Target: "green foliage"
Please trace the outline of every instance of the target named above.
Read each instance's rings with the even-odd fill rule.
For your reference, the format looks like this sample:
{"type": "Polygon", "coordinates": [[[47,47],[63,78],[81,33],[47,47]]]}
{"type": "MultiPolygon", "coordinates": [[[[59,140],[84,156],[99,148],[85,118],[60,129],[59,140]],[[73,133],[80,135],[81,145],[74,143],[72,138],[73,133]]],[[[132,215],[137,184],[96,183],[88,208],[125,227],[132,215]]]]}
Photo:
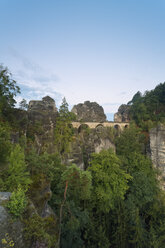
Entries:
{"type": "Polygon", "coordinates": [[[4,124],[5,123],[0,122],[0,167],[4,166],[6,163],[8,159],[10,153],[11,147],[9,128],[10,127],[4,124]]]}
{"type": "Polygon", "coordinates": [[[14,242],[11,237],[10,237],[8,233],[6,233],[4,238],[1,240],[3,247],[4,248],[10,248],[15,246],[14,243],[14,242]]]}
{"type": "Polygon", "coordinates": [[[16,218],[21,216],[24,211],[25,208],[27,204],[27,199],[25,193],[25,192],[21,187],[19,184],[17,190],[15,190],[12,194],[8,203],[7,202],[7,206],[8,208],[10,213],[16,218]]]}
{"type": "Polygon", "coordinates": [[[107,127],[106,130],[106,132],[109,137],[114,144],[116,137],[118,137],[118,130],[116,128],[112,127],[107,127]]]}
{"type": "Polygon", "coordinates": [[[55,168],[58,163],[60,163],[60,160],[58,154],[49,154],[46,152],[45,152],[42,154],[38,154],[33,146],[27,153],[26,156],[26,161],[28,169],[29,170],[32,177],[34,176],[32,175],[45,175],[45,176],[48,180],[52,180],[52,179],[54,176],[55,172],[55,168]]]}
{"type": "Polygon", "coordinates": [[[99,223],[99,219],[101,218],[96,217],[95,219],[93,218],[90,219],[90,223],[88,220],[88,222],[85,229],[84,236],[85,243],[84,247],[87,248],[96,248],[94,247],[103,248],[109,248],[110,246],[109,238],[108,238],[106,234],[107,228],[106,226],[105,228],[105,222],[101,220],[102,222],[102,224],[99,223]]]}
{"type": "Polygon", "coordinates": [[[4,116],[7,114],[8,114],[11,108],[14,107],[14,106],[16,102],[14,98],[18,92],[19,93],[20,93],[20,89],[19,88],[16,84],[16,81],[12,79],[12,75],[11,74],[8,70],[8,69],[1,65],[0,66],[0,116],[6,117],[4,116]]]}
{"type": "Polygon", "coordinates": [[[11,152],[10,156],[9,157],[9,163],[7,172],[7,176],[5,184],[8,191],[14,191],[20,184],[23,189],[25,190],[23,191],[27,191],[28,187],[31,182],[29,175],[29,173],[27,170],[27,166],[25,162],[25,160],[24,153],[19,145],[16,145],[11,152]]]}
{"type": "Polygon", "coordinates": [[[76,166],[76,165],[67,166],[61,165],[59,162],[54,169],[54,177],[52,180],[52,190],[54,194],[51,203],[56,205],[57,209],[61,204],[63,200],[66,183],[67,181],[67,201],[74,201],[75,204],[79,204],[81,200],[82,201],[85,201],[90,199],[91,189],[91,182],[92,178],[91,177],[91,173],[88,171],[83,171],[76,166]]]}
{"type": "Polygon", "coordinates": [[[22,100],[19,104],[20,109],[25,110],[27,110],[28,106],[27,101],[24,99],[22,99],[22,100]]]}
{"type": "Polygon", "coordinates": [[[140,172],[136,172],[134,175],[133,181],[131,186],[130,187],[130,193],[129,191],[127,202],[128,200],[128,204],[131,208],[131,204],[134,207],[133,205],[137,206],[140,208],[145,208],[147,204],[153,201],[155,196],[154,191],[156,191],[156,190],[154,186],[156,185],[152,184],[152,179],[154,178],[148,178],[147,175],[148,177],[147,173],[140,172]]]}
{"type": "Polygon", "coordinates": [[[68,166],[66,170],[62,173],[61,178],[61,183],[64,185],[66,181],[68,182],[68,186],[67,197],[76,200],[74,201],[81,200],[86,200],[90,198],[91,190],[91,173],[88,171],[83,171],[80,169],[75,165],[70,165],[72,166],[68,166]]]}
{"type": "Polygon", "coordinates": [[[123,168],[132,176],[132,180],[128,182],[129,188],[125,196],[125,200],[120,202],[120,210],[118,211],[116,207],[117,216],[123,216],[122,218],[118,218],[117,221],[113,223],[115,241],[114,243],[114,247],[137,247],[142,248],[155,247],[158,243],[158,239],[156,239],[156,235],[160,236],[159,235],[159,227],[156,231],[152,220],[153,216],[153,212],[158,216],[154,209],[156,205],[158,200],[158,196],[161,192],[157,178],[157,172],[154,170],[150,159],[143,154],[142,153],[142,145],[144,145],[144,138],[136,127],[131,125],[130,128],[126,129],[116,141],[116,146],[117,153],[120,157],[122,164],[123,168]],[[151,240],[153,245],[155,246],[151,246],[151,240]],[[122,242],[118,243],[120,239],[122,242]]]}
{"type": "Polygon", "coordinates": [[[128,102],[128,104],[133,104],[137,102],[141,101],[142,95],[142,94],[139,90],[133,97],[131,101],[128,102]]]}
{"type": "Polygon", "coordinates": [[[155,126],[158,122],[160,122],[164,121],[165,117],[165,90],[165,83],[162,83],[157,86],[156,86],[154,90],[148,91],[147,90],[143,96],[140,92],[136,93],[133,98],[128,104],[131,104],[130,115],[131,115],[131,119],[135,120],[138,126],[144,128],[142,129],[148,131],[150,127],[145,123],[149,121],[149,120],[153,122],[151,126],[155,126]]]}
{"type": "Polygon", "coordinates": [[[146,247],[146,248],[148,247],[147,242],[147,230],[145,228],[145,223],[143,223],[143,219],[141,217],[139,213],[139,209],[137,209],[139,208],[135,209],[134,214],[134,225],[133,225],[131,230],[132,232],[130,234],[131,238],[130,236],[130,244],[134,244],[135,247],[139,248],[146,247]]]}
{"type": "Polygon", "coordinates": [[[123,156],[126,158],[128,157],[130,153],[135,152],[140,153],[143,151],[145,139],[145,136],[142,132],[141,134],[141,130],[138,128],[132,123],[132,124],[122,132],[120,136],[116,138],[116,143],[115,141],[116,147],[117,156],[118,155],[123,156]]]}
{"type": "Polygon", "coordinates": [[[82,210],[81,207],[76,206],[73,201],[69,203],[67,202],[64,209],[63,221],[62,226],[61,243],[61,247],[65,248],[72,248],[83,247],[84,242],[82,238],[82,233],[89,221],[89,218],[88,213],[86,210],[82,210]]]}
{"type": "Polygon", "coordinates": [[[128,182],[131,178],[130,174],[125,173],[120,167],[120,161],[115,154],[111,150],[107,151],[102,150],[99,154],[93,154],[91,162],[91,166],[88,170],[91,172],[92,176],[93,183],[91,184],[93,185],[92,200],[95,205],[99,211],[101,211],[104,213],[109,212],[111,208],[115,207],[115,201],[118,199],[124,199],[125,194],[128,189],[128,182]]]}
{"type": "Polygon", "coordinates": [[[156,178],[157,177],[156,172],[153,168],[151,161],[149,158],[142,154],[142,148],[141,150],[143,138],[138,129],[131,125],[130,128],[126,129],[117,140],[116,145],[117,154],[120,155],[121,160],[124,168],[133,178],[129,183],[130,188],[129,189],[129,193],[127,197],[127,201],[129,201],[128,205],[130,206],[134,204],[140,208],[144,206],[148,203],[153,200],[158,190],[158,182],[156,178]]]}
{"type": "MultiPolygon", "coordinates": [[[[86,171],[82,171],[75,165],[68,166],[61,164],[70,149],[70,145],[74,138],[74,130],[71,125],[75,115],[69,112],[67,103],[64,98],[56,121],[55,134],[55,145],[57,154],[50,154],[46,153],[38,154],[33,147],[26,146],[26,139],[22,138],[19,145],[12,145],[10,139],[10,127],[4,122],[5,118],[14,122],[13,109],[15,102],[14,97],[20,91],[6,68],[0,65],[0,186],[1,190],[13,192],[7,205],[11,214],[16,218],[22,215],[27,203],[26,192],[36,208],[38,213],[42,213],[43,206],[50,197],[50,191],[44,191],[51,184],[52,196],[50,204],[56,215],[57,223],[51,218],[41,218],[38,214],[34,214],[25,220],[25,235],[30,244],[41,246],[55,247],[60,235],[60,248],[75,248],[80,247],[93,248],[98,247],[103,248],[164,248],[165,236],[165,195],[159,187],[157,171],[153,167],[150,159],[145,156],[145,148],[148,141],[148,130],[160,122],[165,122],[165,83],[158,85],[155,89],[144,93],[137,92],[129,103],[131,118],[135,121],[136,125],[132,122],[129,128],[125,129],[118,137],[115,129],[108,128],[103,131],[101,127],[94,132],[83,124],[78,138],[83,142],[85,152],[87,145],[85,141],[96,135],[104,139],[108,134],[110,138],[116,145],[116,155],[110,150],[91,155],[90,165],[86,171]],[[26,159],[23,151],[22,146],[26,153],[26,159]],[[81,140],[82,132],[84,140],[81,140]]],[[[27,136],[29,143],[34,141],[35,134],[43,135],[43,128],[40,122],[28,126],[27,136]]],[[[3,240],[5,247],[11,247],[10,237],[6,236],[3,240]]],[[[20,105],[22,109],[27,108],[24,98],[20,105]]],[[[87,159],[89,153],[83,152],[83,156],[87,159]]]]}
{"type": "Polygon", "coordinates": [[[50,203],[56,213],[59,213],[59,217],[61,221],[61,246],[69,248],[74,247],[83,247],[82,232],[86,226],[89,220],[89,216],[87,211],[84,207],[90,199],[91,189],[91,176],[90,172],[80,170],[75,164],[67,167],[59,164],[55,169],[54,178],[52,182],[52,187],[51,187],[53,194],[52,198],[50,203]],[[62,210],[62,215],[60,218],[60,213],[62,210]]]}
{"type": "MultiPolygon", "coordinates": [[[[113,245],[120,242],[114,242],[114,235],[112,235],[112,231],[116,224],[112,222],[116,222],[116,217],[113,212],[117,211],[117,203],[121,201],[124,202],[126,193],[129,191],[129,182],[131,182],[132,178],[129,174],[125,172],[121,165],[121,162],[114,152],[111,150],[106,151],[102,150],[99,154],[93,154],[91,161],[91,166],[87,169],[91,172],[92,178],[92,190],[91,197],[90,201],[88,205],[89,216],[90,220],[86,228],[84,237],[85,241],[85,247],[111,247],[110,244],[113,243],[112,247],[116,247],[113,245]]],[[[115,240],[119,240],[119,235],[122,231],[122,236],[124,236],[123,231],[119,230],[119,226],[118,225],[114,231],[119,233],[117,239],[115,240]]],[[[119,218],[119,213],[121,216],[121,211],[118,211],[117,218],[119,218]]],[[[123,226],[120,220],[121,225],[123,226]]],[[[123,237],[122,242],[123,244],[123,237]]]]}
{"type": "Polygon", "coordinates": [[[24,219],[25,225],[25,230],[24,228],[25,234],[25,238],[30,244],[34,244],[37,242],[38,242],[44,245],[49,248],[50,247],[55,247],[56,241],[56,224],[53,218],[49,217],[47,218],[43,218],[36,214],[33,214],[31,217],[25,220],[24,219]]]}
{"type": "Polygon", "coordinates": [[[149,225],[150,226],[149,235],[149,247],[158,248],[162,248],[164,247],[165,235],[165,228],[164,230],[165,224],[165,193],[160,191],[157,195],[157,196],[149,212],[151,217],[149,225]]]}
{"type": "Polygon", "coordinates": [[[27,134],[26,133],[28,141],[30,141],[34,142],[35,140],[35,135],[43,135],[44,133],[44,131],[42,123],[39,121],[35,121],[35,123],[31,123],[28,125],[27,134]]]}
{"type": "Polygon", "coordinates": [[[70,142],[72,141],[73,137],[73,128],[71,127],[71,123],[74,118],[74,114],[68,111],[68,105],[65,98],[64,98],[59,110],[59,115],[57,118],[55,130],[55,143],[57,152],[62,156],[69,152],[70,146],[70,142]]]}

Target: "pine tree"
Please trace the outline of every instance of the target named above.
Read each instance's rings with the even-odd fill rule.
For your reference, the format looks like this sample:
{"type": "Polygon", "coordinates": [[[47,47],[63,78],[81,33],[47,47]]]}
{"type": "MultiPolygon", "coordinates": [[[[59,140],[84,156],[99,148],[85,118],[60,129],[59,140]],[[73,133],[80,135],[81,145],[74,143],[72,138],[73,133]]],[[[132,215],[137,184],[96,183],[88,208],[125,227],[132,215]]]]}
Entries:
{"type": "Polygon", "coordinates": [[[72,142],[73,134],[73,129],[71,126],[71,121],[72,121],[74,117],[73,113],[69,112],[68,107],[68,103],[67,103],[65,98],[63,98],[63,100],[59,110],[59,115],[57,118],[55,130],[55,142],[56,148],[58,153],[62,156],[68,152],[69,152],[70,144],[71,140],[72,142]]]}
{"type": "Polygon", "coordinates": [[[7,190],[12,191],[16,190],[19,184],[25,192],[28,188],[28,186],[31,182],[29,173],[27,170],[27,166],[26,166],[24,154],[19,145],[16,145],[10,155],[9,160],[9,167],[7,172],[8,174],[8,176],[5,183],[6,185],[7,190]]]}

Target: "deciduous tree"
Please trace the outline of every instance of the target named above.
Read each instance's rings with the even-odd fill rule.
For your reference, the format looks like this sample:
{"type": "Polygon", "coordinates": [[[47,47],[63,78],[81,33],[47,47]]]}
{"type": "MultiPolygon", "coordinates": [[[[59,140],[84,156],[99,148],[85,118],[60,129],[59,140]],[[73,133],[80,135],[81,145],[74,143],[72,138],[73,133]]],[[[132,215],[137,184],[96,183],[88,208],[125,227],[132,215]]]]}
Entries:
{"type": "Polygon", "coordinates": [[[16,85],[16,81],[12,79],[12,75],[7,68],[2,65],[0,65],[0,115],[4,115],[3,116],[13,107],[14,107],[15,103],[16,103],[15,99],[14,99],[17,94],[20,93],[20,88],[16,85]]]}

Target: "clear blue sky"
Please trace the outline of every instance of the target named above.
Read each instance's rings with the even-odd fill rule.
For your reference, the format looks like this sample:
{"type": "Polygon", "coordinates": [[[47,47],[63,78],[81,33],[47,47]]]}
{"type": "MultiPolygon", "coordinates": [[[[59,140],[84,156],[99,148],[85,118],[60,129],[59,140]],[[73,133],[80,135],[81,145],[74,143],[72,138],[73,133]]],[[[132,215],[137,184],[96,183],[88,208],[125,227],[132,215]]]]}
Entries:
{"type": "Polygon", "coordinates": [[[158,84],[165,81],[165,0],[0,0],[0,62],[9,68],[22,90],[22,95],[18,97],[18,102],[23,97],[28,100],[33,99],[40,99],[46,95],[52,96],[56,101],[58,105],[64,95],[71,106],[77,104],[86,100],[95,101],[102,105],[106,113],[114,113],[122,103],[127,103],[138,90],[142,92],[152,89],[158,84]]]}

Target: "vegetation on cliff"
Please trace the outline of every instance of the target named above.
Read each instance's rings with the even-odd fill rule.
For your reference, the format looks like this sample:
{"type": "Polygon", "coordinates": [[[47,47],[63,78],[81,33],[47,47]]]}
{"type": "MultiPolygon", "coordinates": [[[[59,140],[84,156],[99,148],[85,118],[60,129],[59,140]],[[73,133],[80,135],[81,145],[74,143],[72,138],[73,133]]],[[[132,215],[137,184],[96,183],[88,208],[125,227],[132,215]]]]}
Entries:
{"type": "Polygon", "coordinates": [[[147,91],[143,94],[139,91],[135,94],[130,102],[128,102],[128,105],[131,105],[130,112],[130,116],[137,124],[139,126],[146,130],[150,128],[154,125],[160,122],[165,122],[165,83],[160,83],[162,84],[157,85],[154,90],[148,91],[147,91]]]}
{"type": "Polygon", "coordinates": [[[62,156],[64,156],[68,151],[69,153],[69,145],[70,143],[73,139],[73,130],[71,127],[71,121],[75,119],[75,117],[74,113],[69,112],[68,107],[68,103],[67,103],[65,98],[64,98],[61,105],[59,109],[59,114],[56,119],[55,136],[55,147],[58,153],[62,156]]]}
{"type": "MultiPolygon", "coordinates": [[[[11,120],[8,116],[6,110],[2,107],[5,100],[10,108],[9,114],[13,111],[14,103],[14,96],[19,90],[14,81],[9,80],[8,70],[1,67],[0,80],[0,110],[0,191],[12,191],[11,200],[6,204],[14,218],[20,218],[24,223],[25,238],[29,247],[71,248],[151,248],[164,248],[165,236],[165,196],[158,180],[158,172],[154,169],[150,159],[146,155],[146,132],[149,127],[149,122],[156,123],[165,119],[165,107],[164,96],[165,84],[160,84],[152,92],[146,92],[144,96],[137,92],[129,104],[131,108],[131,118],[135,121],[119,135],[113,133],[113,140],[116,146],[116,153],[112,150],[104,150],[97,154],[93,153],[90,157],[88,169],[82,170],[74,164],[66,164],[64,159],[76,135],[70,124],[74,116],[68,110],[68,106],[65,98],[60,108],[54,131],[54,151],[49,152],[46,146],[42,149],[37,149],[35,141],[36,135],[35,130],[30,126],[27,137],[21,131],[23,127],[19,124],[19,137],[18,142],[11,142],[11,137],[14,130],[11,120]],[[47,206],[48,199],[51,209],[47,206]],[[4,86],[6,90],[2,90],[4,86]]],[[[42,136],[42,132],[37,134],[42,136]]]]}
{"type": "Polygon", "coordinates": [[[17,94],[18,93],[20,93],[20,89],[17,85],[15,80],[12,79],[12,76],[8,69],[2,65],[0,65],[0,118],[7,119],[10,117],[10,114],[16,102],[14,98],[17,94]]]}

